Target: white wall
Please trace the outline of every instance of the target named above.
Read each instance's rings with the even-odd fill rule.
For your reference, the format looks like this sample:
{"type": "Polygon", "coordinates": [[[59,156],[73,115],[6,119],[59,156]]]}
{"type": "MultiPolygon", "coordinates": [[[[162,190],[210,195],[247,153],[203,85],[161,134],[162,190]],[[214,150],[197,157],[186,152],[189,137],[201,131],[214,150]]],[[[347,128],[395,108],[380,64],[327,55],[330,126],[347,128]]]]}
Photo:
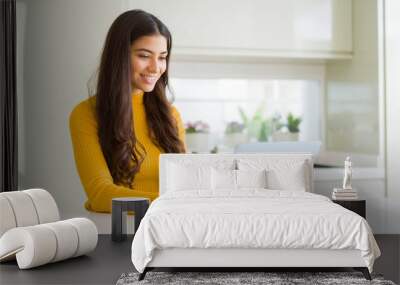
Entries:
{"type": "Polygon", "coordinates": [[[68,0],[17,0],[18,16],[25,14],[26,18],[18,17],[18,30],[25,30],[24,38],[18,44],[23,43],[23,55],[19,57],[23,63],[23,68],[18,71],[20,76],[23,80],[23,86],[18,86],[21,117],[20,127],[23,128],[19,153],[21,157],[20,178],[21,188],[41,187],[46,189],[52,193],[58,203],[61,213],[65,216],[77,216],[84,212],[83,205],[86,198],[77,174],[73,157],[68,121],[69,114],[74,106],[80,101],[88,97],[86,86],[87,81],[96,68],[106,33],[111,23],[120,12],[120,5],[118,1],[96,0],[68,0]]]}
{"type": "MultiPolygon", "coordinates": [[[[122,1],[92,0],[81,1],[77,0],[18,0],[18,30],[26,30],[23,38],[18,38],[19,44],[23,43],[19,65],[19,75],[23,82],[19,82],[18,91],[20,111],[20,139],[20,176],[21,188],[41,187],[50,191],[54,196],[64,217],[78,216],[84,214],[83,204],[86,198],[75,167],[68,125],[69,113],[76,104],[87,97],[86,82],[97,67],[100,53],[107,30],[116,16],[122,12],[122,1]]],[[[385,179],[379,177],[374,180],[357,180],[354,185],[363,190],[359,195],[368,198],[367,215],[373,229],[378,233],[400,233],[400,228],[396,220],[399,216],[399,194],[400,182],[396,176],[400,168],[398,160],[390,158],[388,162],[388,197],[385,196],[385,179]],[[389,204],[389,210],[385,209],[389,204]]],[[[399,72],[397,64],[388,65],[387,73],[388,145],[388,155],[398,158],[398,141],[399,126],[394,123],[399,121],[398,113],[399,107],[395,94],[399,94],[399,84],[395,77],[399,72]]],[[[340,179],[335,178],[328,180],[318,181],[315,188],[318,193],[330,195],[331,187],[340,185],[340,179]]],[[[392,44],[387,46],[392,52],[387,54],[394,60],[399,60],[398,43],[394,39],[392,44]]],[[[177,67],[177,73],[191,67],[181,63],[177,67]]],[[[395,27],[395,16],[392,16],[388,27],[395,27]]]]}
{"type": "Polygon", "coordinates": [[[400,233],[400,123],[400,80],[399,76],[400,72],[400,1],[396,0],[387,0],[385,3],[385,27],[386,31],[385,36],[385,55],[386,59],[384,68],[386,76],[385,88],[386,90],[386,123],[387,127],[386,131],[387,169],[387,194],[386,198],[388,202],[388,224],[391,232],[400,233]]]}

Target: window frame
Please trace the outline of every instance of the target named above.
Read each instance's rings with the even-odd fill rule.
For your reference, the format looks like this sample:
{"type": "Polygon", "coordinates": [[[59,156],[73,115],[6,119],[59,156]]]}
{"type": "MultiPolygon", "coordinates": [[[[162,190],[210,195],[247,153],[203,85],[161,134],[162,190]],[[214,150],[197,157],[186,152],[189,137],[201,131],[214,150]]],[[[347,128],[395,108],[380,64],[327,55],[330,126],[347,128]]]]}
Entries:
{"type": "MultiPolygon", "coordinates": [[[[326,76],[326,66],[325,62],[316,60],[311,62],[307,61],[295,60],[281,61],[275,60],[258,62],[244,61],[231,62],[214,60],[209,62],[201,61],[174,61],[172,60],[170,64],[169,77],[183,79],[219,79],[223,78],[236,79],[247,79],[270,80],[316,80],[320,82],[320,114],[321,118],[320,131],[322,144],[319,159],[315,162],[322,164],[341,167],[343,164],[343,158],[349,154],[345,152],[336,152],[327,150],[326,145],[327,127],[326,129],[327,116],[326,93],[327,95],[326,76]]],[[[352,157],[363,164],[370,165],[365,167],[381,167],[383,162],[382,147],[380,144],[380,152],[377,156],[373,155],[351,153],[352,157]]],[[[382,134],[382,124],[380,115],[379,130],[380,137],[382,134]]],[[[379,101],[381,104],[381,97],[379,101]]]]}

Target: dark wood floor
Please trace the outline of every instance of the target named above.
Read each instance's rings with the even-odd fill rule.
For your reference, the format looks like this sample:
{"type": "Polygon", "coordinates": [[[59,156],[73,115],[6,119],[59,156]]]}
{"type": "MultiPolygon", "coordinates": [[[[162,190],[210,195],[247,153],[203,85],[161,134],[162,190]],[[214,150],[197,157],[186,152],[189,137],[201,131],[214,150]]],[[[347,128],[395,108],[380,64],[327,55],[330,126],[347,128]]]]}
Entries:
{"type": "Polygon", "coordinates": [[[135,271],[130,258],[131,240],[119,243],[112,242],[110,235],[100,235],[96,250],[86,256],[82,256],[75,258],[66,260],[27,270],[18,270],[16,262],[11,262],[0,264],[0,284],[54,284],[115,284],[121,274],[125,272],[130,272],[135,271]]]}
{"type": "Polygon", "coordinates": [[[397,284],[399,284],[400,280],[400,235],[374,235],[381,251],[381,256],[376,261],[374,267],[374,272],[380,273],[384,275],[385,279],[391,280],[397,284]]]}
{"type": "MultiPolygon", "coordinates": [[[[131,240],[119,243],[112,242],[110,236],[105,235],[101,235],[96,250],[88,255],[28,270],[19,270],[15,261],[0,264],[0,285],[13,284],[115,284],[121,273],[135,271],[130,259],[130,252],[131,240]]],[[[375,235],[376,239],[382,252],[382,256],[376,261],[374,268],[374,272],[380,273],[384,274],[385,278],[393,281],[399,284],[400,274],[400,235],[375,235]]]]}

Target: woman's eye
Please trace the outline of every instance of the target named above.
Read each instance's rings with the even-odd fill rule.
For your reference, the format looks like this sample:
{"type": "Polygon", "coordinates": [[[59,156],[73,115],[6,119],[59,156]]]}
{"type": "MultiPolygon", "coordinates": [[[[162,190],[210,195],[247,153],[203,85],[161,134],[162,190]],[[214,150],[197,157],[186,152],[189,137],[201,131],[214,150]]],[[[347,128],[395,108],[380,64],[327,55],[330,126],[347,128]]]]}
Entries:
{"type": "Polygon", "coordinates": [[[166,60],[168,58],[164,57],[160,57],[159,59],[162,60],[166,60]]]}
{"type": "Polygon", "coordinates": [[[149,56],[147,55],[139,55],[140,58],[149,58],[149,56]]]}

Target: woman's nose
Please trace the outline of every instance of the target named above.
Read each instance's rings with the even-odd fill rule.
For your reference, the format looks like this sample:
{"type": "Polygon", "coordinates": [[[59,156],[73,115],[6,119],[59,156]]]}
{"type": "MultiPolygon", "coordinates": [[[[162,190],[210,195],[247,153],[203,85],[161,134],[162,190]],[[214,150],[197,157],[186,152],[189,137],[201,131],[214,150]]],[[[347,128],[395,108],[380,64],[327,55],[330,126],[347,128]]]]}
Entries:
{"type": "Polygon", "coordinates": [[[159,63],[157,59],[152,59],[150,62],[149,66],[148,68],[150,72],[154,72],[154,73],[158,72],[159,68],[159,63]]]}

